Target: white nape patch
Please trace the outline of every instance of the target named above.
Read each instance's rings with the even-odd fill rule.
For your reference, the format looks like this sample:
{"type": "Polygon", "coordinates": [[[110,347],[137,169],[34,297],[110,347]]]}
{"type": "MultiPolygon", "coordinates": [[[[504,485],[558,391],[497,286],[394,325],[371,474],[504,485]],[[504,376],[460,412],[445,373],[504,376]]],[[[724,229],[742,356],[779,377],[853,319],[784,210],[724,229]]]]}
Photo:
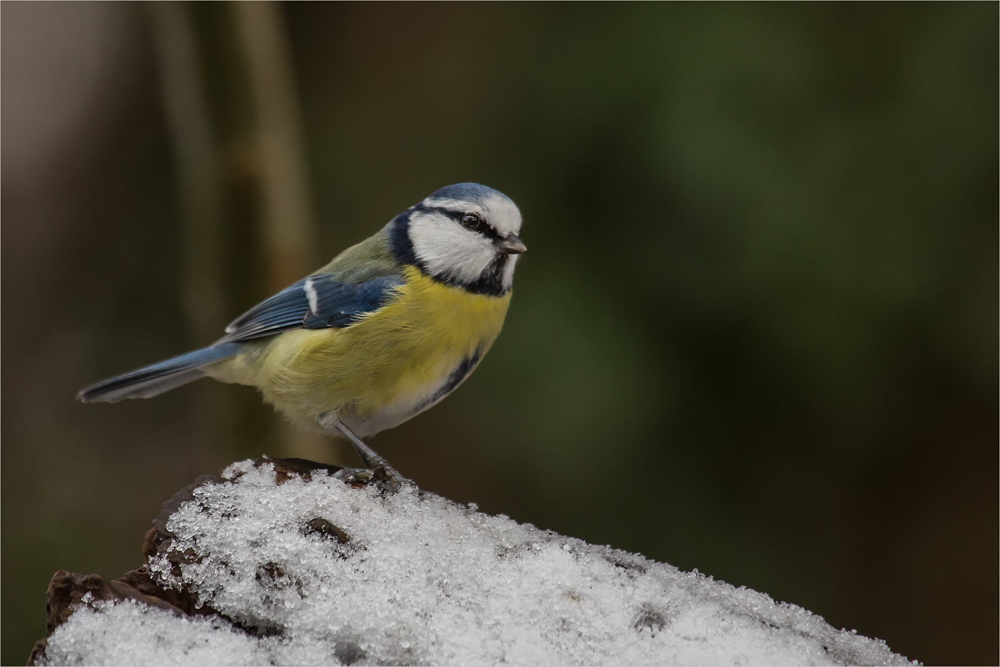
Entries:
{"type": "MultiPolygon", "coordinates": [[[[410,217],[409,234],[416,257],[422,262],[430,274],[444,278],[451,278],[462,283],[473,283],[490,265],[496,257],[497,249],[492,241],[479,233],[465,228],[443,214],[432,212],[417,212],[410,217]]],[[[465,210],[469,209],[469,203],[463,203],[465,210]]]]}
{"type": "Polygon", "coordinates": [[[314,278],[308,278],[304,284],[304,289],[307,295],[310,308],[313,314],[316,314],[318,310],[318,295],[312,283],[314,278]]]}

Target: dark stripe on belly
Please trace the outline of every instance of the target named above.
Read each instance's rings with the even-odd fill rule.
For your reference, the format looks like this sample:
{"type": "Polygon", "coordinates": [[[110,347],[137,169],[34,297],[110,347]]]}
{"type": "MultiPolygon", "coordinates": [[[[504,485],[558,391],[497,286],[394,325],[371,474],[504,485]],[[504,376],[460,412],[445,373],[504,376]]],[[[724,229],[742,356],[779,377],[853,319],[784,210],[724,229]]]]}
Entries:
{"type": "Polygon", "coordinates": [[[482,355],[479,348],[472,354],[464,358],[450,373],[444,385],[431,396],[420,404],[417,409],[417,412],[433,404],[442,399],[456,389],[474,369],[480,360],[482,355]]]}

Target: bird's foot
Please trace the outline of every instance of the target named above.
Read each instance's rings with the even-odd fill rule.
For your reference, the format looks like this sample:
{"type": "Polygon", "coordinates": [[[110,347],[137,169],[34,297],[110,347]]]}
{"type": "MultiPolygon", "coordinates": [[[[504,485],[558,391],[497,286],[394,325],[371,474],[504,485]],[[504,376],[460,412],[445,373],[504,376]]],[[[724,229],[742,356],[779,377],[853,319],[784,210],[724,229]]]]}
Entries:
{"type": "Polygon", "coordinates": [[[402,476],[393,467],[386,465],[377,465],[372,468],[342,468],[333,476],[350,485],[359,487],[374,485],[384,493],[395,494],[405,485],[413,485],[412,481],[402,476]]]}
{"type": "Polygon", "coordinates": [[[411,480],[404,477],[383,458],[366,444],[333,414],[325,419],[321,417],[320,422],[327,428],[333,427],[349,440],[366,467],[362,468],[344,468],[338,474],[348,483],[365,485],[373,483],[386,492],[395,493],[405,484],[414,484],[411,480]]]}

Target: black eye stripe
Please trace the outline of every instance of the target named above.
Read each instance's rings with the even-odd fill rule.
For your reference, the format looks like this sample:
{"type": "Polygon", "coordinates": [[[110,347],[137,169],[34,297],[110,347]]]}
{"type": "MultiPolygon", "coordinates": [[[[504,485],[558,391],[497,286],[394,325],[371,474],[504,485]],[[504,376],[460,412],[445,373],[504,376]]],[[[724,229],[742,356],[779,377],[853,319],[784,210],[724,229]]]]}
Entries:
{"type": "Polygon", "coordinates": [[[473,230],[494,241],[499,240],[502,236],[476,212],[464,211],[459,211],[436,207],[428,207],[423,204],[420,204],[414,207],[414,211],[437,213],[449,218],[464,227],[463,221],[464,216],[472,214],[478,216],[483,223],[477,228],[473,230]]]}

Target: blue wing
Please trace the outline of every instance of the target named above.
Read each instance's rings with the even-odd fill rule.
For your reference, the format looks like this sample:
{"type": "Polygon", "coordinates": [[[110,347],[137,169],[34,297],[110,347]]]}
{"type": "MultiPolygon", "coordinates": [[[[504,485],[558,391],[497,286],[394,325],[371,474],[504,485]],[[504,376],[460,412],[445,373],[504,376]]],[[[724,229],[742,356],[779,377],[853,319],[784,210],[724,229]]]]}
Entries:
{"type": "Polygon", "coordinates": [[[378,310],[393,296],[394,288],[403,283],[403,277],[399,275],[384,276],[363,282],[355,283],[337,282],[330,274],[318,274],[298,282],[259,304],[227,326],[226,335],[218,342],[243,341],[275,335],[284,331],[297,328],[313,329],[328,328],[343,328],[357,321],[361,315],[378,310]]]}

